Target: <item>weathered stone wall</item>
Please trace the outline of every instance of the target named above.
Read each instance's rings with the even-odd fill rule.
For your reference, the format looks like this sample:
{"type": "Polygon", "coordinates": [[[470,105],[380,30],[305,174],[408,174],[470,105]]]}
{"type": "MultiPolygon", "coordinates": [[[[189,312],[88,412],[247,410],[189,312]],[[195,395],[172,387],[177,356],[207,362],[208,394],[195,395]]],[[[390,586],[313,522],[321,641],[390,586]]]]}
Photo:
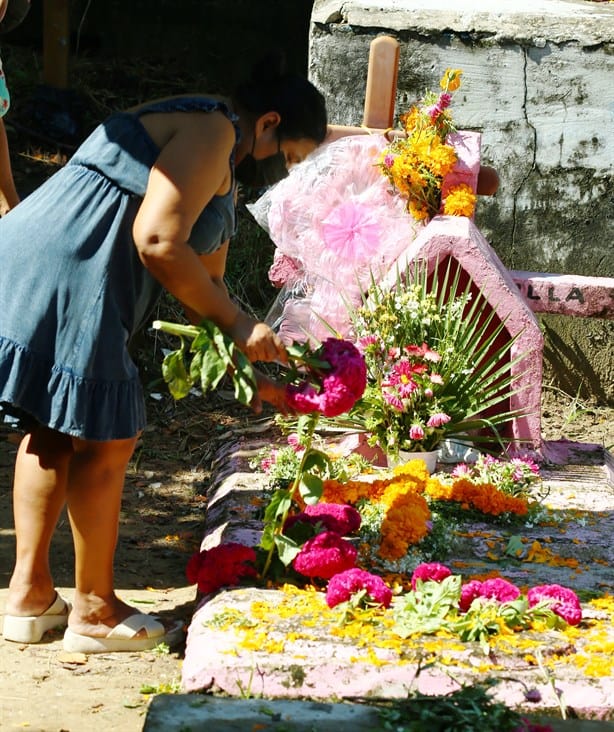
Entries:
{"type": "MultiPolygon", "coordinates": [[[[370,42],[379,34],[390,34],[401,42],[396,112],[404,111],[427,87],[435,88],[445,67],[463,68],[463,84],[454,101],[454,116],[459,128],[482,131],[482,160],[498,169],[502,185],[494,199],[481,199],[476,221],[507,267],[513,269],[612,277],[614,273],[614,188],[611,169],[614,161],[614,98],[611,81],[614,70],[614,5],[583,0],[498,0],[493,4],[471,0],[315,0],[310,35],[310,76],[328,97],[331,121],[340,124],[361,123],[370,42]]],[[[614,403],[614,322],[542,316],[546,333],[546,378],[570,390],[597,397],[601,402],[614,403]]]]}

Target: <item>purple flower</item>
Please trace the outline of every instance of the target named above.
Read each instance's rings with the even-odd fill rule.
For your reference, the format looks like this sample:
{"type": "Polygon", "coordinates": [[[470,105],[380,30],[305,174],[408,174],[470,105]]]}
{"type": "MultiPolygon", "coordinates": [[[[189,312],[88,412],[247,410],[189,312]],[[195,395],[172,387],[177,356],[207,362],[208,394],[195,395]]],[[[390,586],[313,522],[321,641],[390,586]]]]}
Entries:
{"type": "Polygon", "coordinates": [[[424,582],[429,580],[439,582],[451,575],[451,570],[444,565],[434,562],[436,563],[423,563],[417,566],[414,571],[411,578],[411,586],[414,591],[416,588],[416,584],[418,579],[424,582]]]}
{"type": "Polygon", "coordinates": [[[332,576],[329,582],[326,593],[326,602],[330,608],[349,600],[356,593],[366,589],[367,596],[372,602],[380,605],[385,608],[389,607],[392,597],[392,591],[380,577],[358,568],[353,568],[332,576]]]}
{"type": "Polygon", "coordinates": [[[309,577],[316,577],[328,579],[339,573],[351,568],[355,565],[357,550],[352,544],[342,538],[335,532],[325,531],[308,540],[303,546],[293,562],[293,567],[296,571],[309,577]]]}
{"type": "Polygon", "coordinates": [[[330,368],[325,371],[318,391],[309,381],[304,381],[298,386],[290,384],[286,387],[286,399],[289,406],[301,413],[319,412],[328,417],[334,417],[347,412],[362,395],[366,385],[366,366],[364,358],[352,343],[343,339],[327,338],[314,355],[328,363],[330,368]]]}
{"type": "Polygon", "coordinates": [[[427,426],[436,428],[448,423],[451,419],[451,417],[444,413],[436,413],[431,416],[427,422],[427,426]]]}
{"type": "Polygon", "coordinates": [[[327,531],[331,531],[343,536],[350,534],[358,530],[361,523],[361,517],[359,512],[353,507],[347,504],[338,504],[318,503],[314,505],[307,505],[303,512],[288,517],[284,527],[285,532],[298,522],[308,523],[314,525],[320,523],[327,531]]]}
{"type": "Polygon", "coordinates": [[[558,615],[570,625],[576,625],[582,620],[582,611],[580,602],[577,596],[571,589],[555,584],[534,587],[529,590],[527,596],[529,607],[532,607],[542,601],[551,601],[550,607],[553,612],[558,615]]]}

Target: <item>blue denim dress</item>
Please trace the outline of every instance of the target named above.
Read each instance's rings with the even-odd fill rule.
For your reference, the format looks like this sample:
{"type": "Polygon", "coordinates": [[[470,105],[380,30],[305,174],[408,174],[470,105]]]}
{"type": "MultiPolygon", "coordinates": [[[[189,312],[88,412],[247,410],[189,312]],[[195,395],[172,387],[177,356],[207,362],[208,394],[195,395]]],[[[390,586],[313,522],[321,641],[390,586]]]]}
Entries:
{"type": "MultiPolygon", "coordinates": [[[[147,322],[163,289],[140,262],[132,235],[133,223],[146,189],[149,173],[160,152],[139,120],[142,115],[153,112],[222,110],[232,121],[239,136],[236,119],[221,102],[201,97],[183,97],[155,102],[137,111],[112,115],[83,142],[69,162],[0,221],[0,403],[60,432],[90,440],[124,439],[136,435],[146,423],[144,400],[138,372],[127,350],[130,337],[147,322]]],[[[233,190],[226,195],[213,197],[192,228],[189,243],[197,253],[211,253],[236,231],[233,190]]]]}

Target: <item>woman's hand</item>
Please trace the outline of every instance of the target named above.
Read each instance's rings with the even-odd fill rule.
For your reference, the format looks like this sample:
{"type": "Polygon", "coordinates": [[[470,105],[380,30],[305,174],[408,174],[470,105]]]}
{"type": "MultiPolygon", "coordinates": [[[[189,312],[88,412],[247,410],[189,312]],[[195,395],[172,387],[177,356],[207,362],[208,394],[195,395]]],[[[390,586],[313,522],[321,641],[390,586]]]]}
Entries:
{"type": "Polygon", "coordinates": [[[247,314],[240,310],[234,322],[227,332],[228,334],[251,361],[276,362],[284,364],[288,363],[288,354],[282,341],[269,326],[247,315],[247,314]]]}
{"type": "Polygon", "coordinates": [[[255,413],[259,414],[262,410],[262,402],[266,401],[274,407],[282,414],[286,416],[293,413],[286,400],[286,385],[273,380],[257,369],[254,369],[258,391],[252,402],[251,406],[255,413]]]}

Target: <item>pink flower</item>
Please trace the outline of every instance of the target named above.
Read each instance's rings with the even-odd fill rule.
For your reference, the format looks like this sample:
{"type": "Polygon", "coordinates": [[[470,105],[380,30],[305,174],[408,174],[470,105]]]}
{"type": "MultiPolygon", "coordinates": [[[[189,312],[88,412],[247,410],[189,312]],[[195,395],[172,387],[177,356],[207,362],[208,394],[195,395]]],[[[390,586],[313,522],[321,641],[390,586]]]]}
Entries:
{"type": "Polygon", "coordinates": [[[470,475],[472,471],[471,467],[465,463],[458,463],[452,471],[451,474],[454,477],[462,477],[470,475]]]}
{"type": "Polygon", "coordinates": [[[198,552],[192,555],[186,567],[186,575],[190,583],[196,583],[200,592],[205,594],[213,592],[222,587],[237,585],[243,577],[257,577],[257,570],[253,565],[256,561],[256,554],[253,548],[234,542],[224,543],[210,549],[198,552]]]}
{"type": "Polygon", "coordinates": [[[298,522],[308,523],[315,526],[319,522],[327,531],[331,531],[343,536],[353,533],[359,529],[361,522],[361,515],[354,507],[347,504],[338,504],[318,503],[314,505],[307,505],[303,512],[289,516],[284,527],[285,532],[298,522]]]}
{"type": "Polygon", "coordinates": [[[476,598],[494,599],[501,603],[513,601],[519,597],[521,593],[519,588],[503,578],[493,578],[483,581],[473,580],[463,585],[461,589],[461,595],[459,603],[459,608],[462,612],[466,612],[476,598]]]}
{"type": "Polygon", "coordinates": [[[392,168],[395,159],[393,155],[391,154],[386,154],[383,161],[384,165],[388,168],[392,168]]]}
{"type": "Polygon", "coordinates": [[[499,602],[503,603],[512,601],[518,598],[521,594],[520,589],[508,581],[502,578],[492,578],[482,582],[479,593],[481,597],[495,599],[499,602]]]}
{"type": "Polygon", "coordinates": [[[424,341],[421,346],[413,345],[409,345],[404,347],[405,352],[412,357],[423,359],[432,362],[437,362],[441,360],[440,354],[429,348],[427,344],[424,341]]]}
{"type": "Polygon", "coordinates": [[[418,372],[408,359],[400,359],[392,368],[389,377],[382,384],[387,387],[390,386],[394,387],[397,393],[400,398],[407,398],[419,387],[412,376],[418,372]]]}
{"type": "Polygon", "coordinates": [[[430,376],[430,382],[434,384],[441,385],[444,383],[443,379],[440,374],[434,373],[433,372],[430,376]]]}
{"type": "Polygon", "coordinates": [[[349,601],[355,593],[365,590],[370,601],[386,608],[389,607],[392,597],[392,591],[380,577],[358,568],[353,568],[332,576],[328,584],[325,598],[328,606],[332,608],[341,603],[349,601]]]}
{"type": "Polygon", "coordinates": [[[347,412],[362,395],[366,385],[366,366],[364,358],[352,343],[343,339],[327,338],[314,355],[329,364],[329,369],[324,372],[319,390],[305,380],[298,386],[290,384],[286,387],[286,399],[289,406],[301,413],[319,412],[328,417],[334,417],[347,412]]]}
{"type": "Polygon", "coordinates": [[[414,591],[416,588],[416,583],[418,579],[424,582],[431,580],[436,582],[440,582],[444,579],[452,574],[450,569],[443,565],[435,562],[436,563],[423,563],[417,566],[414,571],[411,578],[411,586],[414,591]]]}
{"type": "Polygon", "coordinates": [[[351,568],[355,565],[357,550],[352,544],[342,538],[335,532],[325,531],[308,540],[302,547],[300,552],[293,561],[293,567],[296,571],[309,577],[316,577],[328,579],[339,573],[351,568]]]}
{"type": "Polygon", "coordinates": [[[434,123],[437,119],[450,104],[451,102],[451,95],[446,92],[442,92],[439,97],[436,103],[431,106],[426,108],[426,112],[434,123]]]}
{"type": "Polygon", "coordinates": [[[421,425],[414,424],[410,427],[409,432],[409,439],[417,441],[422,440],[425,436],[425,432],[421,425]]]}
{"type": "Polygon", "coordinates": [[[431,416],[427,422],[427,427],[440,427],[447,423],[451,420],[450,416],[444,413],[436,413],[431,416]]]}
{"type": "Polygon", "coordinates": [[[364,352],[369,346],[377,344],[379,339],[373,335],[367,335],[367,336],[360,338],[358,342],[358,346],[360,350],[364,352]]]}
{"type": "Polygon", "coordinates": [[[480,596],[480,590],[482,582],[478,580],[472,580],[462,585],[461,590],[461,594],[459,604],[459,609],[463,612],[467,612],[474,600],[480,596]]]}
{"type": "Polygon", "coordinates": [[[395,409],[400,412],[404,412],[404,405],[402,400],[394,393],[383,389],[382,392],[382,397],[386,403],[395,409]]]}
{"type": "Polygon", "coordinates": [[[288,445],[292,447],[294,451],[298,453],[304,451],[305,447],[299,441],[299,436],[295,433],[291,433],[293,434],[288,435],[287,440],[288,445]]]}
{"type": "Polygon", "coordinates": [[[536,586],[529,590],[527,596],[529,607],[532,607],[542,601],[551,601],[550,607],[553,612],[558,615],[570,625],[576,625],[582,620],[582,610],[578,597],[572,590],[556,584],[536,586]]]}

